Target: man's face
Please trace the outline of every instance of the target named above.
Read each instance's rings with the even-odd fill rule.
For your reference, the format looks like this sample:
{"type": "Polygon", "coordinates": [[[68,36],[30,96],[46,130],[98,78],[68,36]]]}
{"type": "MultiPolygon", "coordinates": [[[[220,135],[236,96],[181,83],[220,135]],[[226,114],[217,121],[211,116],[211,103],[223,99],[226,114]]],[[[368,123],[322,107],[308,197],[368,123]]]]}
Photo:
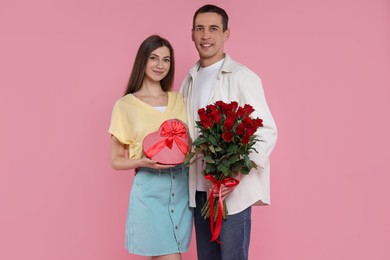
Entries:
{"type": "Polygon", "coordinates": [[[223,31],[222,16],[216,13],[213,13],[202,13],[198,14],[195,20],[194,27],[192,33],[192,39],[194,42],[195,46],[198,51],[202,66],[208,66],[224,58],[224,50],[223,50],[225,41],[227,41],[229,37],[229,30],[223,31]]]}

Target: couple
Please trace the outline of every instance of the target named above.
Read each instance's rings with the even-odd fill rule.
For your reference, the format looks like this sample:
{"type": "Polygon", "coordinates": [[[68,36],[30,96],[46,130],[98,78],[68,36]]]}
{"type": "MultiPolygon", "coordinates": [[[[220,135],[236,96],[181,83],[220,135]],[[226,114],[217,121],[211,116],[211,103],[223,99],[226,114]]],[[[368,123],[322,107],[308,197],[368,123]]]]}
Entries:
{"type": "Polygon", "coordinates": [[[224,51],[224,43],[229,39],[228,16],[224,10],[214,5],[205,5],[196,11],[193,18],[192,39],[199,54],[200,59],[189,72],[182,84],[180,94],[171,91],[174,75],[174,55],[172,47],[168,41],[156,35],[151,36],[142,43],[138,51],[125,95],[116,102],[113,110],[109,132],[111,136],[111,165],[116,170],[136,170],[131,193],[126,226],[126,247],[130,253],[147,256],[151,259],[181,260],[181,252],[187,251],[191,239],[192,223],[194,218],[198,259],[203,260],[221,259],[228,260],[248,259],[248,253],[251,225],[251,205],[269,204],[269,156],[276,142],[276,127],[266,102],[259,77],[247,68],[231,59],[224,51]],[[183,165],[164,165],[147,158],[143,155],[142,144],[145,136],[158,130],[162,122],[169,119],[178,119],[187,124],[191,139],[195,140],[198,134],[194,123],[198,119],[197,110],[219,100],[226,102],[237,101],[239,105],[250,104],[255,108],[255,115],[263,119],[264,127],[258,130],[257,135],[261,141],[256,144],[258,153],[254,153],[251,158],[259,166],[246,176],[239,175],[240,184],[232,188],[222,186],[222,195],[226,200],[230,216],[223,223],[219,239],[222,243],[210,242],[211,236],[209,219],[204,220],[200,211],[206,201],[210,186],[203,177],[201,161],[190,165],[189,169],[183,165]]]}

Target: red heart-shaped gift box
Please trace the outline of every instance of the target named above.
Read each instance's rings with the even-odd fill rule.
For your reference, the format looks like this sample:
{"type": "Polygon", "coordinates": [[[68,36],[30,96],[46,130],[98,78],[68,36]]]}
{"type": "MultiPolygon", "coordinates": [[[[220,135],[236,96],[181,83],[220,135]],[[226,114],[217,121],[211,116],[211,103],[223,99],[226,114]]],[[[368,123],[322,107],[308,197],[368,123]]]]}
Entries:
{"type": "Polygon", "coordinates": [[[147,157],[162,164],[170,164],[174,165],[183,163],[188,150],[189,141],[186,126],[179,120],[175,119],[171,119],[163,122],[160,127],[158,131],[149,134],[144,138],[142,146],[143,146],[143,151],[146,157],[147,157]]]}

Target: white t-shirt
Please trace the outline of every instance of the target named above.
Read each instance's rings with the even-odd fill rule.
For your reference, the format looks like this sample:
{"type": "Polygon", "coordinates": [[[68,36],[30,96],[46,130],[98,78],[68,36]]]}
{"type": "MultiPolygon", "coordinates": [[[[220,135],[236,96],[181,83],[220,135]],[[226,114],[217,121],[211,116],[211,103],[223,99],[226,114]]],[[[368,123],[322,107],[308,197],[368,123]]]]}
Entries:
{"type": "Polygon", "coordinates": [[[155,109],[161,112],[165,112],[166,108],[166,106],[154,106],[155,109]]]}
{"type": "MultiPolygon", "coordinates": [[[[200,67],[197,73],[192,92],[192,99],[193,111],[198,111],[198,109],[206,107],[208,104],[213,84],[216,78],[224,60],[223,59],[209,66],[205,67],[200,67]]],[[[207,191],[207,186],[206,188],[204,177],[202,172],[204,168],[202,160],[199,158],[196,162],[197,174],[197,191],[207,191]]],[[[197,112],[193,113],[195,118],[191,119],[195,121],[199,121],[199,116],[197,112]]],[[[195,138],[197,138],[199,134],[197,131],[195,134],[195,138]]]]}

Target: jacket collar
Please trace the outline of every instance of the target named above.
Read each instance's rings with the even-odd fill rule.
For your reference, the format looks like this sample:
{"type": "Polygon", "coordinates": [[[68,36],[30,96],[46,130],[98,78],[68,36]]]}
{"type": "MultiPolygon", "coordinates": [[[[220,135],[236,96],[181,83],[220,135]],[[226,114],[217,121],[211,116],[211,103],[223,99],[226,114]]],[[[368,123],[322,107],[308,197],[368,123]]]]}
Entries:
{"type": "MultiPolygon", "coordinates": [[[[225,53],[225,56],[224,61],[218,74],[218,78],[220,78],[220,75],[223,73],[229,73],[233,72],[234,68],[236,67],[236,63],[235,62],[229,55],[225,53]]],[[[196,74],[199,69],[200,65],[200,60],[198,60],[195,64],[189,71],[188,75],[193,79],[196,77],[196,74]]]]}

